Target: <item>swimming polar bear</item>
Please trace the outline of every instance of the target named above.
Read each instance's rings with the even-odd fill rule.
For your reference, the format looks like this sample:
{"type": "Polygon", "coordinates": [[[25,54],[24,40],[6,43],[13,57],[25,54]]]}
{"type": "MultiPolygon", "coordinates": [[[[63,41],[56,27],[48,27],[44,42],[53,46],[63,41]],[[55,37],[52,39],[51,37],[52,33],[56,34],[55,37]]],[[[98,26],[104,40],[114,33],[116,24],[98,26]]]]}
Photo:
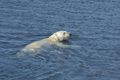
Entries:
{"type": "MultiPolygon", "coordinates": [[[[54,44],[61,47],[66,47],[66,45],[62,43],[61,42],[66,40],[70,38],[71,37],[71,33],[70,33],[66,31],[59,31],[53,34],[49,37],[38,41],[32,42],[34,43],[29,44],[26,46],[24,47],[26,48],[24,48],[17,54],[22,55],[23,55],[24,52],[28,52],[34,54],[32,53],[36,54],[38,53],[38,52],[36,53],[36,49],[39,49],[45,46],[50,46],[48,45],[54,44]]],[[[41,52],[39,52],[39,53],[40,53],[41,52]]]]}

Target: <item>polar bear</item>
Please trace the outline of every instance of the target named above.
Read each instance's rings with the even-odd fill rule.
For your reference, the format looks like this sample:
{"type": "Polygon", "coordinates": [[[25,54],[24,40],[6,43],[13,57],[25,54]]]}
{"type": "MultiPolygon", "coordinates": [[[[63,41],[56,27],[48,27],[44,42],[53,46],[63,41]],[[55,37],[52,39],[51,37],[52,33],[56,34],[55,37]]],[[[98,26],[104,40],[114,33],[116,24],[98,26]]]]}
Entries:
{"type": "MultiPolygon", "coordinates": [[[[50,46],[48,45],[54,44],[61,47],[65,47],[66,46],[62,43],[60,43],[70,38],[71,37],[71,33],[70,33],[66,31],[59,31],[53,34],[49,37],[38,41],[32,42],[34,43],[29,44],[22,49],[18,54],[23,54],[24,52],[28,52],[33,54],[34,52],[36,55],[36,49],[39,49],[45,46],[50,46]]],[[[38,53],[38,52],[37,51],[37,53],[38,53]]]]}

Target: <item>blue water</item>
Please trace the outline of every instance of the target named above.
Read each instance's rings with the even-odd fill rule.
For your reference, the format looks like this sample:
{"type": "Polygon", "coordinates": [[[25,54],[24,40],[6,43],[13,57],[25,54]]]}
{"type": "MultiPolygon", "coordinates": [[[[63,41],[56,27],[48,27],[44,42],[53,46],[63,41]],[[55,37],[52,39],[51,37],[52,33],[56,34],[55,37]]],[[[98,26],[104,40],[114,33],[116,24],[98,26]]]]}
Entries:
{"type": "Polygon", "coordinates": [[[1,0],[0,3],[0,80],[119,80],[120,78],[120,0],[1,0]],[[19,57],[16,53],[20,51],[26,45],[34,41],[49,37],[50,35],[59,30],[66,30],[72,33],[72,36],[69,41],[71,47],[68,48],[54,47],[46,50],[44,53],[33,56],[28,55],[23,57],[19,57]]]}

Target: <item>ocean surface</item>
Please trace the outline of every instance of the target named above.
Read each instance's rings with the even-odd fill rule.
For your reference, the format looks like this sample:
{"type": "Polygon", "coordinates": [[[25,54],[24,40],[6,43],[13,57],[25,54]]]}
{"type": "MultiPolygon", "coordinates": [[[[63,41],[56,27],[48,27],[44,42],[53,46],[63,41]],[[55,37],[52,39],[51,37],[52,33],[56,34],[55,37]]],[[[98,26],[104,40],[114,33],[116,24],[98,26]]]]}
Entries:
{"type": "Polygon", "coordinates": [[[120,80],[120,0],[0,0],[0,80],[120,80]],[[60,30],[65,30],[73,34],[69,40],[69,48],[64,48],[56,46],[52,46],[48,48],[46,48],[44,52],[40,54],[33,56],[28,55],[21,57],[16,54],[28,44],[35,41],[48,37],[57,31],[62,31],[60,30]]]}

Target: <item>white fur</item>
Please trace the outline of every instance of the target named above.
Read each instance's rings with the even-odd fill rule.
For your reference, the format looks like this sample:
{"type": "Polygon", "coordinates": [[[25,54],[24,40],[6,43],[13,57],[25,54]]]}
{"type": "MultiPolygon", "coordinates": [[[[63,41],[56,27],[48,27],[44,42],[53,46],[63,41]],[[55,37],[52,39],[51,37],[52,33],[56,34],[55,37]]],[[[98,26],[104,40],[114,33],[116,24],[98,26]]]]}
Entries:
{"type": "Polygon", "coordinates": [[[26,46],[24,46],[26,47],[22,49],[19,53],[19,54],[23,53],[22,54],[25,52],[30,52],[35,53],[35,50],[43,47],[43,46],[47,46],[51,44],[57,44],[55,45],[62,47],[60,46],[65,46],[61,43],[60,42],[68,39],[69,37],[70,39],[71,34],[69,32],[65,31],[59,31],[55,33],[49,37],[48,38],[37,41],[33,42],[34,43],[29,44],[26,46]]]}

